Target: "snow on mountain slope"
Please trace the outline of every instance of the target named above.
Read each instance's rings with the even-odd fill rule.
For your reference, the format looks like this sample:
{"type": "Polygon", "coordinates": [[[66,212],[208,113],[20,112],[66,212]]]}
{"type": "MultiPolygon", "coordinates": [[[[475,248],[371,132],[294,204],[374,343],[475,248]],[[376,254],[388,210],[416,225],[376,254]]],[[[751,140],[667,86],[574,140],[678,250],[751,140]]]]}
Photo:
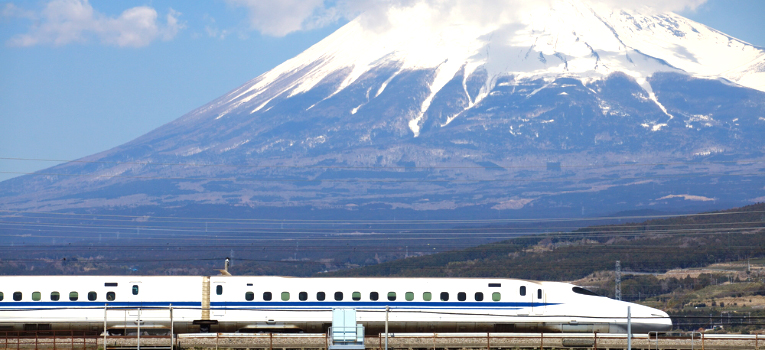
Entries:
{"type": "MultiPolygon", "coordinates": [[[[331,79],[340,80],[335,91],[328,98],[349,86],[364,74],[381,67],[394,67],[399,73],[419,69],[433,69],[435,73],[429,87],[430,94],[410,117],[409,128],[416,137],[419,133],[422,119],[434,96],[460,71],[466,82],[477,69],[486,70],[484,86],[475,98],[471,98],[467,108],[471,108],[489,92],[498,77],[512,75],[517,79],[541,77],[549,81],[559,76],[574,76],[585,81],[598,80],[614,72],[622,72],[634,78],[659,106],[647,78],[658,72],[680,72],[699,77],[727,79],[744,86],[765,91],[765,51],[673,13],[656,13],[647,8],[640,11],[616,10],[581,0],[557,0],[551,5],[525,9],[518,16],[495,22],[476,21],[451,13],[447,16],[423,3],[410,7],[392,8],[387,12],[387,24],[373,26],[368,24],[363,15],[296,57],[257,78],[188,117],[192,118],[214,108],[216,118],[224,118],[228,113],[241,107],[251,113],[268,110],[270,102],[279,97],[286,98],[309,91],[320,83],[331,79]]],[[[373,99],[385,89],[384,84],[373,93],[373,99]]]]}

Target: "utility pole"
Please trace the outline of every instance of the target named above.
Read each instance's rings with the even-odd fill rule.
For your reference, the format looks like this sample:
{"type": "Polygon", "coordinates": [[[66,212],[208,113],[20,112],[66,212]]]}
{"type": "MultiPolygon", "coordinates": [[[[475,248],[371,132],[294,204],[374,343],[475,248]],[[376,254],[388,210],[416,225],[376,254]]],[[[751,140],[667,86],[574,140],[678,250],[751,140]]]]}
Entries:
{"type": "Polygon", "coordinates": [[[618,259],[615,264],[615,299],[618,300],[622,300],[621,281],[621,267],[620,262],[618,259]]]}
{"type": "Polygon", "coordinates": [[[388,350],[388,331],[389,333],[388,324],[388,316],[390,308],[386,304],[385,315],[385,350],[388,350]]]}
{"type": "MultiPolygon", "coordinates": [[[[631,308],[629,305],[627,308],[627,342],[628,344],[627,349],[630,350],[632,349],[632,340],[631,319],[631,308]]],[[[658,333],[657,336],[658,338],[658,333]]]]}

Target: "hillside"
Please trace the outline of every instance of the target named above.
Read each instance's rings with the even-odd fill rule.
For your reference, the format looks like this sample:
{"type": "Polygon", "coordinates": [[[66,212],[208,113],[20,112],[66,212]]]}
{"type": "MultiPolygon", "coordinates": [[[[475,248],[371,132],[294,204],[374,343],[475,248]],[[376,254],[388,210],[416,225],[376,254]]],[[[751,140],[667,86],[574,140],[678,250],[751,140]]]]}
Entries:
{"type": "Polygon", "coordinates": [[[598,271],[613,270],[615,261],[619,260],[626,271],[661,273],[677,268],[702,267],[715,263],[761,257],[765,257],[765,204],[754,204],[746,207],[716,212],[668,218],[654,219],[638,223],[591,227],[570,232],[528,236],[467,249],[388,262],[356,269],[334,272],[330,275],[351,276],[447,276],[503,277],[542,280],[576,280],[598,271]]]}

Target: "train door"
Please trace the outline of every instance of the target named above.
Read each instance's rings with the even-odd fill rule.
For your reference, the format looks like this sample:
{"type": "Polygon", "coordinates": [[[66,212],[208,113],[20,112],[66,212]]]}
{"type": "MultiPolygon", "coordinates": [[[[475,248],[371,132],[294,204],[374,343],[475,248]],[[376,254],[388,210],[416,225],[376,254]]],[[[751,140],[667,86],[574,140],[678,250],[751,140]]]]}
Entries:
{"type": "Polygon", "coordinates": [[[532,314],[543,314],[546,308],[545,304],[545,294],[544,290],[541,286],[537,286],[532,289],[531,295],[532,301],[532,314]]]}
{"type": "Polygon", "coordinates": [[[226,312],[225,282],[221,281],[214,281],[210,295],[211,302],[212,316],[217,317],[225,316],[226,312]]]}
{"type": "Polygon", "coordinates": [[[535,290],[533,285],[520,285],[520,299],[523,303],[522,312],[519,312],[520,314],[525,315],[534,314],[534,294],[535,290]]]}
{"type": "MultiPolygon", "coordinates": [[[[115,299],[120,305],[119,309],[115,310],[119,326],[114,327],[115,334],[134,335],[140,321],[142,325],[145,318],[139,311],[142,305],[143,297],[141,293],[143,290],[141,281],[129,281],[124,288],[121,282],[119,288],[115,293],[115,299]]],[[[109,311],[108,316],[110,322],[113,318],[113,314],[109,311]]]]}
{"type": "Polygon", "coordinates": [[[138,321],[139,312],[139,308],[141,308],[143,299],[141,294],[142,290],[142,281],[130,281],[128,284],[129,291],[126,296],[127,301],[126,310],[129,318],[134,321],[138,321]]]}

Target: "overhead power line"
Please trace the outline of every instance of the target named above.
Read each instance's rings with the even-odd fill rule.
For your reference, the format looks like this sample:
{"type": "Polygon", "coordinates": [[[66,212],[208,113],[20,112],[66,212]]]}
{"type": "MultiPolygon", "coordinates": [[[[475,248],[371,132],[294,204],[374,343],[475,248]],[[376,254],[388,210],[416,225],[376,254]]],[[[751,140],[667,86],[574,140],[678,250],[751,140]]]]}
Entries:
{"type": "MultiPolygon", "coordinates": [[[[571,182],[577,180],[589,180],[593,178],[577,178],[569,177],[534,179],[523,178],[503,179],[380,179],[322,179],[268,178],[218,177],[192,177],[172,176],[110,175],[88,174],[52,173],[42,172],[24,172],[0,171],[0,174],[31,175],[36,176],[55,176],[101,178],[117,178],[151,180],[176,180],[199,181],[222,181],[255,182],[310,183],[345,183],[349,184],[358,183],[498,183],[519,182],[523,183],[542,182],[571,182]]],[[[724,173],[687,173],[667,175],[635,176],[630,176],[614,178],[598,178],[603,181],[626,180],[639,180],[685,178],[720,177],[762,176],[762,173],[748,173],[734,174],[728,172],[724,173]]]]}
{"type": "MultiPolygon", "coordinates": [[[[99,164],[132,165],[173,166],[200,167],[258,168],[315,169],[368,169],[377,170],[394,169],[398,170],[405,169],[520,169],[547,168],[547,164],[531,165],[512,165],[504,166],[500,165],[492,166],[468,165],[404,166],[364,166],[342,165],[287,165],[271,164],[267,165],[251,164],[202,163],[164,162],[148,162],[93,161],[78,159],[24,158],[20,157],[0,157],[0,160],[72,163],[99,164]]],[[[560,168],[601,168],[624,167],[657,166],[707,165],[720,164],[726,165],[735,164],[756,164],[765,163],[765,160],[735,160],[733,161],[697,161],[675,162],[633,163],[573,165],[560,164],[560,168]]]]}
{"type": "Polygon", "coordinates": [[[343,224],[383,224],[387,225],[396,224],[407,225],[426,224],[431,225],[435,223],[460,224],[521,223],[570,222],[606,221],[615,220],[641,220],[675,218],[692,217],[711,217],[744,214],[765,214],[765,210],[761,211],[748,211],[734,210],[705,213],[677,214],[630,215],[616,216],[582,217],[573,217],[521,218],[491,219],[423,219],[410,220],[392,219],[379,220],[361,219],[356,220],[348,219],[277,219],[255,218],[230,218],[208,217],[173,216],[131,215],[72,213],[14,210],[6,210],[0,209],[0,213],[19,214],[39,214],[55,216],[73,216],[86,218],[128,218],[144,220],[157,219],[167,219],[193,221],[248,222],[286,223],[330,224],[334,225],[343,224]]]}

